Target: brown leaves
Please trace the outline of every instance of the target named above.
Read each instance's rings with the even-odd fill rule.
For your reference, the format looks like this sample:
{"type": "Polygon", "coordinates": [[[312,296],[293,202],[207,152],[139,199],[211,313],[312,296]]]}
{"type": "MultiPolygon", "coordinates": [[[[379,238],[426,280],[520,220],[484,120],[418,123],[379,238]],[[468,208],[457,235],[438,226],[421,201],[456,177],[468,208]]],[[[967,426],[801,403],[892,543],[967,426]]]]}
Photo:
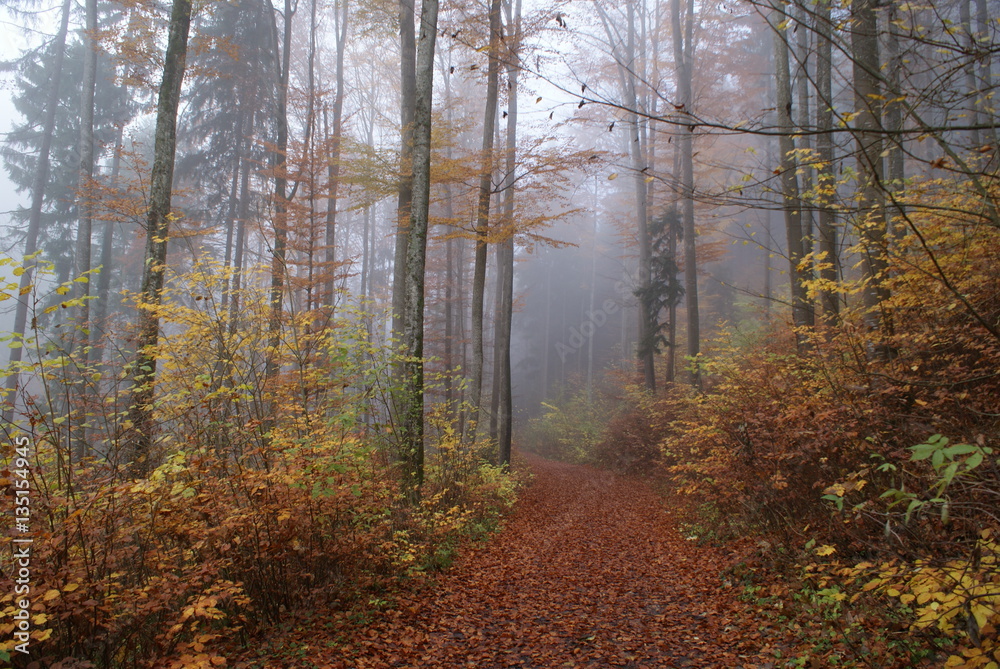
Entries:
{"type": "Polygon", "coordinates": [[[399,593],[396,607],[353,635],[345,648],[345,666],[360,667],[495,667],[520,666],[529,667],[744,666],[730,645],[733,633],[721,634],[721,624],[737,605],[729,591],[718,588],[718,573],[724,557],[686,541],[676,532],[674,520],[663,509],[663,501],[644,484],[590,468],[532,460],[536,478],[502,533],[464,556],[456,567],[422,589],[399,593]]]}

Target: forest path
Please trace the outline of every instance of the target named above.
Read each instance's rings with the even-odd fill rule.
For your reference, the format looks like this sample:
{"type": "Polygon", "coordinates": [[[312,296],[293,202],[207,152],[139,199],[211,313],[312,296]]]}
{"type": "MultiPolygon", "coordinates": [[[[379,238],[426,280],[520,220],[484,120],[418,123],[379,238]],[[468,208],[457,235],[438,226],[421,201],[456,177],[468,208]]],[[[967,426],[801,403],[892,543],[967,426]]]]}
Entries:
{"type": "Polygon", "coordinates": [[[535,477],[501,532],[480,546],[463,551],[462,559],[438,578],[435,586],[402,602],[340,651],[338,660],[352,667],[521,667],[761,667],[734,645],[758,635],[738,633],[735,626],[736,588],[722,588],[719,572],[723,560],[718,553],[680,537],[667,502],[642,481],[586,467],[527,457],[535,477]]]}

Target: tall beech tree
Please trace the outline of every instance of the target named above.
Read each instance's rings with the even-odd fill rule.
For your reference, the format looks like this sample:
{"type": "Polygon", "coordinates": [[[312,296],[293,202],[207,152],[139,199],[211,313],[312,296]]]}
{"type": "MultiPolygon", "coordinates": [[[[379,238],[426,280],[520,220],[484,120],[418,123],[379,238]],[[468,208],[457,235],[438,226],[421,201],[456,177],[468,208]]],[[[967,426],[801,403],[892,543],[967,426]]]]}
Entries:
{"type": "MultiPolygon", "coordinates": [[[[884,283],[888,266],[886,254],[886,225],[882,119],[884,97],[881,82],[878,21],[874,0],[857,0],[851,4],[851,52],[853,76],[855,141],[859,178],[858,204],[856,214],[862,251],[862,268],[864,277],[863,298],[866,326],[874,332],[884,332],[888,322],[884,311],[888,293],[884,283]]],[[[869,356],[880,357],[887,351],[881,346],[869,352],[869,356]]]]}
{"type": "Polygon", "coordinates": [[[513,408],[511,354],[511,341],[513,314],[514,263],[515,246],[514,233],[515,201],[515,186],[517,162],[518,90],[521,42],[523,38],[521,16],[522,0],[509,0],[505,5],[508,30],[507,57],[508,107],[506,134],[505,174],[503,182],[504,212],[503,220],[508,229],[501,244],[498,259],[499,288],[501,309],[497,319],[498,323],[495,345],[499,349],[498,362],[495,372],[498,376],[498,462],[502,465],[510,464],[513,427],[513,408]]]}
{"type": "Polygon", "coordinates": [[[403,367],[402,437],[411,495],[416,496],[424,476],[424,296],[427,238],[429,221],[433,79],[438,16],[438,0],[423,0],[420,21],[420,31],[416,63],[414,119],[413,126],[413,198],[410,213],[409,239],[407,245],[403,341],[405,357],[403,367]]]}
{"type": "Polygon", "coordinates": [[[409,237],[410,211],[413,194],[412,158],[415,105],[415,73],[417,56],[414,20],[414,0],[399,0],[400,70],[400,130],[401,136],[399,160],[400,170],[397,197],[397,228],[395,237],[392,294],[392,320],[394,337],[402,338],[402,322],[405,305],[405,292],[407,252],[409,237]]]}
{"type": "Polygon", "coordinates": [[[162,80],[159,90],[155,131],[154,158],[151,175],[150,202],[147,219],[145,257],[140,295],[135,357],[131,370],[133,388],[127,437],[133,472],[144,475],[152,464],[149,460],[155,433],[155,423],[153,415],[154,384],[156,377],[157,359],[156,348],[159,332],[158,308],[162,300],[171,214],[172,181],[175,161],[177,120],[181,89],[185,71],[188,39],[190,30],[192,7],[191,0],[173,0],[162,80]]]}
{"type": "MultiPolygon", "coordinates": [[[[698,292],[698,274],[694,204],[693,148],[695,125],[693,121],[693,80],[694,50],[693,46],[694,0],[688,0],[685,13],[681,11],[681,0],[671,0],[671,23],[673,42],[673,53],[677,84],[677,97],[676,104],[679,113],[678,148],[680,155],[680,167],[679,184],[682,198],[681,209],[684,255],[684,281],[686,316],[687,357],[695,361],[700,351],[700,318],[698,292]]],[[[692,385],[700,386],[700,375],[696,361],[691,368],[689,379],[692,385]]]]}
{"type": "Polygon", "coordinates": [[[779,165],[782,199],[782,210],[784,215],[792,301],[793,323],[798,330],[796,334],[799,350],[807,349],[808,336],[800,329],[814,325],[812,304],[808,298],[806,282],[811,274],[801,265],[806,255],[802,219],[803,205],[798,181],[792,114],[792,90],[789,66],[789,54],[788,33],[789,17],[782,0],[772,2],[769,20],[773,27],[774,61],[776,81],[776,104],[779,153],[779,165]]]}
{"type": "Polygon", "coordinates": [[[483,382],[484,354],[484,304],[486,280],[488,238],[490,219],[490,205],[493,192],[493,151],[498,99],[499,57],[501,22],[501,0],[491,0],[489,7],[489,30],[487,84],[482,141],[482,149],[475,231],[475,254],[471,301],[472,319],[472,359],[471,363],[470,394],[473,414],[472,423],[478,425],[479,421],[483,382]]]}

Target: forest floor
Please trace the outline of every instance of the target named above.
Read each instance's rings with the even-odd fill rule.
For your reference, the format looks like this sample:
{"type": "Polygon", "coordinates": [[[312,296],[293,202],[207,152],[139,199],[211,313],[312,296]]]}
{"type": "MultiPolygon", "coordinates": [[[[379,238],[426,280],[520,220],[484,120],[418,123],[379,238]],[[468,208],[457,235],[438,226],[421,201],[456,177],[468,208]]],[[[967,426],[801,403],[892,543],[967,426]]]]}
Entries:
{"type": "Polygon", "coordinates": [[[767,668],[775,666],[758,654],[767,641],[738,599],[739,587],[726,585],[721,572],[732,558],[720,550],[682,537],[670,499],[656,493],[648,482],[604,471],[527,456],[521,461],[534,475],[501,531],[484,542],[465,548],[454,565],[416,588],[393,594],[393,605],[343,637],[326,639],[319,630],[293,632],[301,641],[294,661],[290,658],[272,666],[385,668],[389,667],[501,668],[602,667],[668,668],[672,667],[767,668]]]}

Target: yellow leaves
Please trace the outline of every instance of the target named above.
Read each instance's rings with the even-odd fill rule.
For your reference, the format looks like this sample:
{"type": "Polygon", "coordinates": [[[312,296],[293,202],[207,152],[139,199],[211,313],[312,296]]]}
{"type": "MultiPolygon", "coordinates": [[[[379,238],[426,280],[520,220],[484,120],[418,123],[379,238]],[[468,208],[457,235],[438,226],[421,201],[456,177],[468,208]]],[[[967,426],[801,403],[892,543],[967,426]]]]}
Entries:
{"type": "Polygon", "coordinates": [[[46,602],[51,601],[61,596],[60,590],[56,589],[49,589],[44,595],[42,600],[46,602]]]}
{"type": "Polygon", "coordinates": [[[836,548],[830,545],[824,545],[815,549],[815,553],[819,556],[823,557],[831,555],[836,552],[836,548]]]}
{"type": "Polygon", "coordinates": [[[193,604],[185,608],[181,616],[181,620],[187,620],[191,618],[199,618],[215,620],[224,618],[225,614],[215,606],[220,602],[218,596],[202,596],[193,604]]]}

